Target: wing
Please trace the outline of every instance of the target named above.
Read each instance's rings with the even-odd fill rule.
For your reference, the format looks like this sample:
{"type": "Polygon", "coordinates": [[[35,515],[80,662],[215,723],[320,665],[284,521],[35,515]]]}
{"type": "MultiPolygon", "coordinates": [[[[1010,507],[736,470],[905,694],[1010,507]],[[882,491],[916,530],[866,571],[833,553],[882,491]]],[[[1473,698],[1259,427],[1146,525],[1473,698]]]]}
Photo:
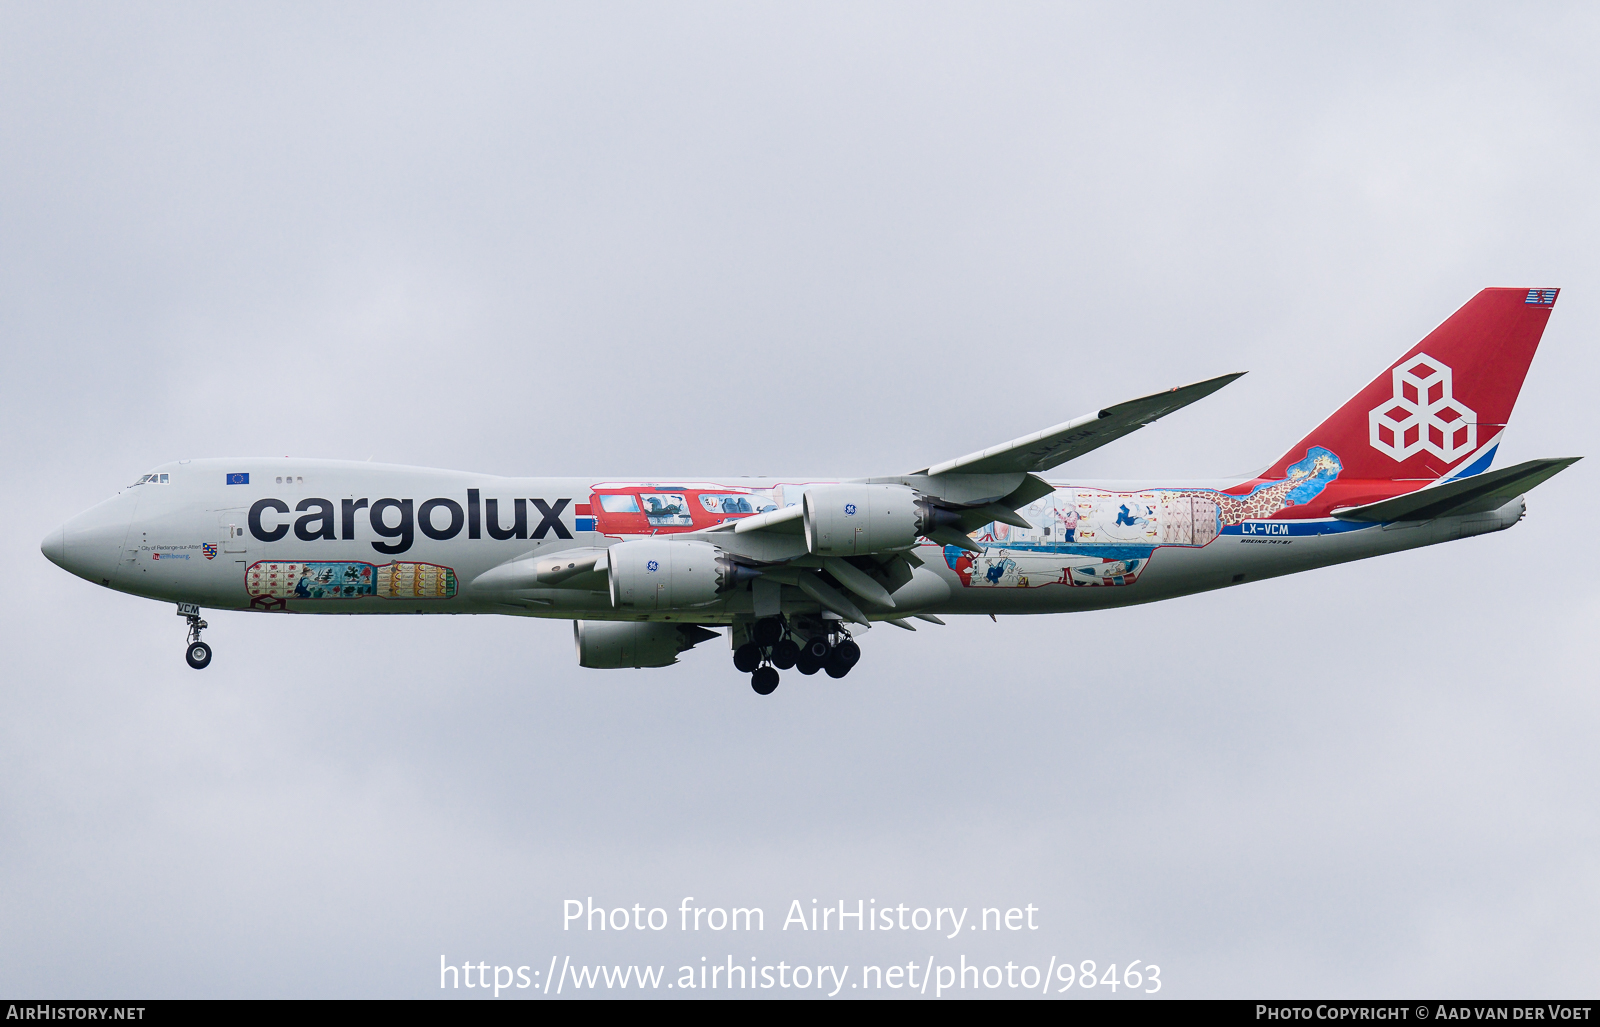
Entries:
{"type": "Polygon", "coordinates": [[[1009,442],[935,465],[915,473],[933,475],[955,472],[966,474],[988,474],[1026,472],[1041,472],[1096,449],[1213,393],[1242,376],[1243,372],[1229,374],[1118,404],[1009,442]]]}
{"type": "Polygon", "coordinates": [[[1334,510],[1333,516],[1340,519],[1365,522],[1389,522],[1423,520],[1450,515],[1462,515],[1493,510],[1555,475],[1582,458],[1548,458],[1529,461],[1504,469],[1455,480],[1390,499],[1357,507],[1334,510]]]}

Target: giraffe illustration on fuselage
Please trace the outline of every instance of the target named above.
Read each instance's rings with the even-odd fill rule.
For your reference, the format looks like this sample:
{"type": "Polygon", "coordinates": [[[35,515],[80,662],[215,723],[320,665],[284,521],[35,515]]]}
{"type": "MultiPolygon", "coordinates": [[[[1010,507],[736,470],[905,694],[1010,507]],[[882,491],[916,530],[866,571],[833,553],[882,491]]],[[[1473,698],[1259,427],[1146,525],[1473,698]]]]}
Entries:
{"type": "Polygon", "coordinates": [[[1288,477],[1281,481],[1259,486],[1243,497],[1231,496],[1225,493],[1203,493],[1214,497],[1219,507],[1222,524],[1231,525],[1250,520],[1266,519],[1291,506],[1306,504],[1319,495],[1328,484],[1335,480],[1342,469],[1342,463],[1334,453],[1321,447],[1312,447],[1305,458],[1288,468],[1288,477]]]}

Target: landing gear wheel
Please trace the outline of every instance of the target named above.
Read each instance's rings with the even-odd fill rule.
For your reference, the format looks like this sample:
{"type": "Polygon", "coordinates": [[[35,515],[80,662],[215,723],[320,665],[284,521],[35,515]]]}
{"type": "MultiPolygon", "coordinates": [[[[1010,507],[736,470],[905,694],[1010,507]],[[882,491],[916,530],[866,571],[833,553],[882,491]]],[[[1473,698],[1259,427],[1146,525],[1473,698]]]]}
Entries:
{"type": "Polygon", "coordinates": [[[836,649],[834,656],[833,654],[823,667],[829,677],[837,679],[842,678],[849,673],[852,665],[844,661],[836,649]]]}
{"type": "Polygon", "coordinates": [[[853,667],[861,659],[861,652],[858,644],[852,640],[846,639],[834,648],[834,658],[839,660],[848,668],[853,667]]]}
{"type": "Polygon", "coordinates": [[[186,661],[192,669],[203,669],[211,662],[212,650],[208,645],[201,641],[201,633],[208,625],[199,615],[197,606],[186,604],[179,604],[179,613],[186,617],[188,628],[188,641],[186,651],[186,661]]]}
{"type": "Polygon", "coordinates": [[[783,638],[785,632],[782,622],[776,618],[765,618],[755,624],[753,634],[755,643],[762,648],[767,648],[773,646],[783,638]]]}
{"type": "Polygon", "coordinates": [[[203,669],[210,663],[212,656],[212,651],[208,644],[201,641],[195,641],[190,644],[186,651],[186,660],[189,666],[194,669],[203,669]]]}
{"type": "Polygon", "coordinates": [[[780,670],[786,670],[794,667],[801,653],[799,646],[791,640],[785,638],[771,648],[771,663],[780,670]]]}
{"type": "Polygon", "coordinates": [[[819,637],[810,638],[801,649],[797,657],[795,667],[804,675],[813,675],[823,668],[829,657],[831,649],[825,638],[819,637]]]}
{"type": "Polygon", "coordinates": [[[751,686],[756,693],[763,696],[771,694],[777,687],[779,683],[779,672],[771,666],[758,668],[751,676],[751,686]]]}
{"type": "Polygon", "coordinates": [[[744,673],[754,672],[759,666],[762,660],[762,650],[754,643],[745,643],[737,648],[734,653],[733,660],[736,669],[744,673]]]}

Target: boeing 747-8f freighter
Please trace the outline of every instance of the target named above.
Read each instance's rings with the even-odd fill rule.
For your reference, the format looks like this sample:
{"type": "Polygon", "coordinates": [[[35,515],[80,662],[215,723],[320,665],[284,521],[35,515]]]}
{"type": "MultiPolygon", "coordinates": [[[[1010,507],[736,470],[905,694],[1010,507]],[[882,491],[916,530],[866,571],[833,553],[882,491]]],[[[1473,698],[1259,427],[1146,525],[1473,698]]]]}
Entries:
{"type": "Polygon", "coordinates": [[[861,657],[854,635],[874,622],[910,629],[946,616],[1059,613],[1150,602],[1510,528],[1525,514],[1522,494],[1579,459],[1548,457],[1490,470],[1508,419],[1559,292],[1555,288],[1483,290],[1256,477],[1173,485],[1062,479],[1045,473],[1207,396],[1239,377],[1233,373],[1100,409],[1028,436],[906,473],[857,479],[703,477],[637,480],[513,477],[342,461],[252,458],[180,460],[157,468],[46,537],[41,550],[57,565],[98,585],[176,605],[189,624],[188,664],[204,669],[213,655],[201,636],[203,608],[288,613],[484,613],[571,619],[582,667],[661,667],[726,629],[735,665],[762,696],[776,689],[781,669],[843,678],[861,657]]]}

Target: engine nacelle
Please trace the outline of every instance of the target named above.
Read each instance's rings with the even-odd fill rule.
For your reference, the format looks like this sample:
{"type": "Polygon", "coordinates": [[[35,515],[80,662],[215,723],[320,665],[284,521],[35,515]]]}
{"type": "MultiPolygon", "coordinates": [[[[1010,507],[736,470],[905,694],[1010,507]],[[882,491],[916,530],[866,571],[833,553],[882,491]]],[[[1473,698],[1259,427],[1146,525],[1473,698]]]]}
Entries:
{"type": "Polygon", "coordinates": [[[650,622],[574,621],[575,643],[579,666],[593,669],[611,669],[661,667],[676,663],[678,654],[711,637],[719,636],[698,626],[650,622]]]}
{"type": "Polygon", "coordinates": [[[838,484],[810,488],[804,494],[804,527],[808,550],[814,555],[846,557],[909,548],[915,545],[923,526],[924,512],[919,505],[919,494],[911,488],[895,485],[838,484]]]}
{"type": "Polygon", "coordinates": [[[754,572],[736,564],[715,546],[704,542],[650,538],[626,541],[611,546],[608,553],[609,586],[613,608],[641,612],[693,609],[715,603],[723,592],[755,576],[754,572]]]}

